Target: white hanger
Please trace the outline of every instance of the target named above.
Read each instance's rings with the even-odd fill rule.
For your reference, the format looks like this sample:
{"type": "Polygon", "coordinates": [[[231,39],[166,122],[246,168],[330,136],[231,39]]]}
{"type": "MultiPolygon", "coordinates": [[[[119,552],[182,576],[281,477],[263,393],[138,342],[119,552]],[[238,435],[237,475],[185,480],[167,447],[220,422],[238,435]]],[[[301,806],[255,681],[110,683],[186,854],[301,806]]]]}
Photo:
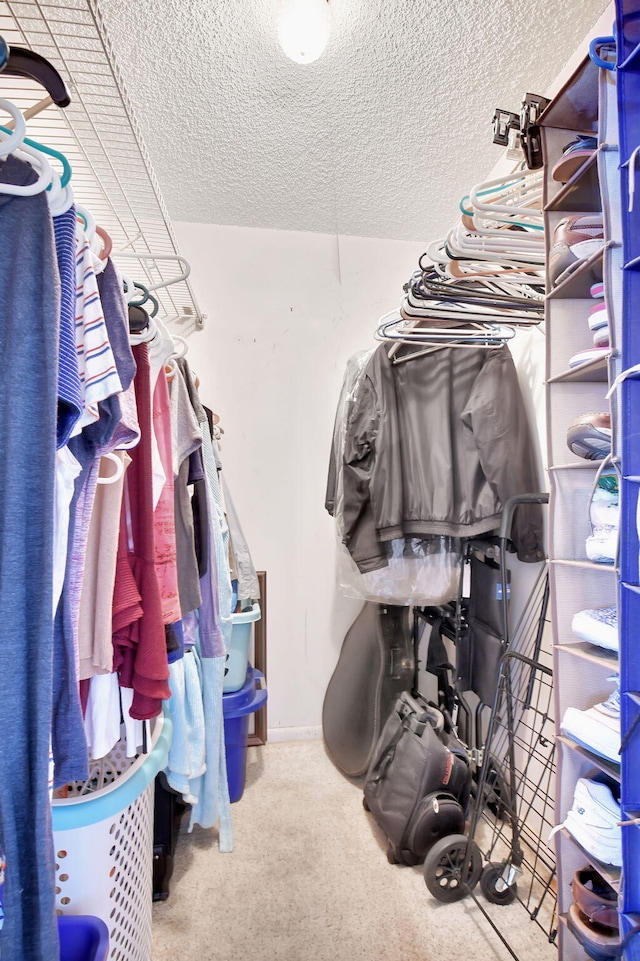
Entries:
{"type": "Polygon", "coordinates": [[[106,485],[113,484],[120,480],[124,471],[124,465],[122,460],[113,451],[102,455],[102,459],[109,460],[116,465],[116,469],[114,473],[105,477],[98,476],[97,484],[106,485]]]}
{"type": "Polygon", "coordinates": [[[149,317],[149,322],[147,328],[139,333],[131,333],[129,338],[132,345],[147,343],[153,340],[158,334],[158,328],[153,318],[149,317]]]}
{"type": "Polygon", "coordinates": [[[51,189],[47,191],[47,198],[51,215],[58,216],[68,211],[74,203],[74,195],[70,184],[62,188],[61,179],[58,173],[52,167],[52,185],[51,189]]]}
{"type": "Polygon", "coordinates": [[[157,283],[152,285],[145,284],[149,292],[161,289],[186,280],[189,276],[191,272],[191,267],[187,260],[179,255],[159,253],[137,253],[125,250],[122,250],[112,255],[118,260],[122,258],[132,259],[136,259],[143,262],[170,261],[178,263],[182,267],[182,272],[174,277],[157,283]]]}
{"type": "Polygon", "coordinates": [[[32,196],[41,192],[53,181],[53,170],[45,155],[24,143],[23,138],[26,133],[26,124],[18,108],[9,101],[2,99],[0,105],[10,113],[15,121],[15,130],[9,135],[0,132],[0,156],[7,156],[13,154],[30,162],[39,176],[33,184],[25,185],[8,184],[0,182],[0,193],[18,196],[32,196]]]}
{"type": "Polygon", "coordinates": [[[134,283],[128,276],[121,272],[121,279],[126,288],[124,292],[128,303],[138,298],[139,292],[136,288],[134,283]]]}
{"type": "Polygon", "coordinates": [[[87,240],[90,244],[95,234],[96,223],[95,219],[89,210],[85,206],[77,204],[76,207],[76,213],[84,222],[84,231],[87,240]]]}
{"type": "Polygon", "coordinates": [[[169,331],[169,333],[173,341],[179,345],[181,349],[179,351],[175,351],[172,355],[172,359],[181,359],[188,353],[189,347],[187,340],[182,335],[174,334],[169,331]]]}
{"type": "Polygon", "coordinates": [[[19,147],[26,135],[26,122],[21,112],[16,105],[7,100],[0,98],[0,107],[11,115],[15,124],[15,129],[10,135],[0,134],[0,159],[9,156],[13,151],[19,147]]]}
{"type": "Polygon", "coordinates": [[[469,196],[470,202],[475,210],[487,214],[501,213],[512,216],[531,217],[532,213],[531,203],[540,204],[542,199],[542,176],[536,171],[535,174],[511,174],[475,185],[471,190],[469,196]],[[528,202],[523,206],[512,203],[501,204],[496,201],[509,196],[506,192],[509,184],[513,186],[514,176],[516,180],[516,185],[518,189],[510,191],[513,198],[521,203],[524,198],[528,202]],[[480,195],[487,191],[500,187],[505,188],[505,193],[498,196],[496,200],[491,202],[481,199],[480,195]]]}

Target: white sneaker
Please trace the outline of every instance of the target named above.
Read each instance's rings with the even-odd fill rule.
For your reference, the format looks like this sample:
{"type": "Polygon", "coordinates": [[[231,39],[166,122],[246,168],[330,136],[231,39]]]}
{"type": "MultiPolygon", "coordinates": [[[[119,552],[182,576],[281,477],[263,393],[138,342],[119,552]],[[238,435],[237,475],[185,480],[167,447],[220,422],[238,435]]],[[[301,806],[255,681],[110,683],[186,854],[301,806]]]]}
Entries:
{"type": "Polygon", "coordinates": [[[620,735],[620,696],[618,686],[607,700],[583,711],[571,707],[566,710],[561,723],[561,732],[590,751],[608,760],[619,763],[620,735]]]}
{"type": "Polygon", "coordinates": [[[594,563],[614,564],[617,556],[618,534],[618,527],[609,525],[597,525],[593,527],[592,534],[587,537],[585,547],[587,558],[594,563]]]}
{"type": "Polygon", "coordinates": [[[590,779],[580,778],[576,784],[573,805],[567,816],[563,825],[584,849],[589,854],[598,861],[620,867],[622,866],[620,808],[607,785],[590,779]]]}
{"type": "Polygon", "coordinates": [[[585,546],[588,559],[597,563],[614,564],[617,556],[619,521],[619,497],[618,493],[605,488],[599,484],[596,489],[591,500],[589,511],[592,533],[587,537],[585,546]]]}
{"type": "Polygon", "coordinates": [[[571,628],[573,633],[581,639],[610,651],[619,652],[619,640],[617,616],[617,608],[614,606],[609,608],[586,610],[577,613],[573,616],[571,628]]]}

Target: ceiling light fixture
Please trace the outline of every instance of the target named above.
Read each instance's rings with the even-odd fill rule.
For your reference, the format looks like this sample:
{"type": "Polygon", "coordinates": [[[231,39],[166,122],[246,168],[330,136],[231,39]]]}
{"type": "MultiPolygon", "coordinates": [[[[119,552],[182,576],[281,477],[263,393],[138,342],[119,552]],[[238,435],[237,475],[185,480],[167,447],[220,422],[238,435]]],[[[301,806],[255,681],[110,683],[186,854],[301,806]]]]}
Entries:
{"type": "Polygon", "coordinates": [[[278,21],[278,39],[283,50],[290,59],[297,63],[308,64],[317,60],[325,50],[329,37],[330,28],[328,0],[281,0],[278,21]]]}

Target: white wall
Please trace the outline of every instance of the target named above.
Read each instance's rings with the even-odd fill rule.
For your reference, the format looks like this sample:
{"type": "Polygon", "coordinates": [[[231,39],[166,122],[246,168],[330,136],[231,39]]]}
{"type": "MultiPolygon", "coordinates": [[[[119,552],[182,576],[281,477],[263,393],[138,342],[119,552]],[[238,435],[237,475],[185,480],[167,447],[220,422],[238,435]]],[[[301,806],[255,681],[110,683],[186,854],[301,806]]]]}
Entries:
{"type": "Polygon", "coordinates": [[[398,305],[402,286],[417,264],[422,246],[410,243],[325,235],[178,223],[175,227],[180,248],[192,266],[192,284],[201,309],[208,315],[204,331],[190,336],[189,362],[200,377],[203,401],[220,415],[224,433],[222,451],[224,468],[257,568],[268,571],[268,724],[271,737],[320,733],[322,699],[345,634],[360,605],[340,596],[335,589],[335,543],[333,521],[324,509],[325,484],[336,403],[347,358],[356,351],[374,345],[373,334],[379,316],[398,305]]]}

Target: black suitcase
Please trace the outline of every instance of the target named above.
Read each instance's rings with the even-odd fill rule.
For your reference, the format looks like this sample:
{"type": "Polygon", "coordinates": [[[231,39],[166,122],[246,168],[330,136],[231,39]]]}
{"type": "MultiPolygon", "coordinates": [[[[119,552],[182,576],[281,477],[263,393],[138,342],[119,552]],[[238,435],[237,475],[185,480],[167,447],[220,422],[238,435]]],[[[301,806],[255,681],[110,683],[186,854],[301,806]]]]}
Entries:
{"type": "Polygon", "coordinates": [[[405,691],[397,700],[380,736],[364,784],[364,807],[370,811],[389,840],[387,856],[391,863],[414,865],[422,862],[431,846],[443,836],[463,833],[471,786],[471,774],[467,752],[452,732],[445,731],[443,715],[420,695],[413,697],[405,691]]]}

